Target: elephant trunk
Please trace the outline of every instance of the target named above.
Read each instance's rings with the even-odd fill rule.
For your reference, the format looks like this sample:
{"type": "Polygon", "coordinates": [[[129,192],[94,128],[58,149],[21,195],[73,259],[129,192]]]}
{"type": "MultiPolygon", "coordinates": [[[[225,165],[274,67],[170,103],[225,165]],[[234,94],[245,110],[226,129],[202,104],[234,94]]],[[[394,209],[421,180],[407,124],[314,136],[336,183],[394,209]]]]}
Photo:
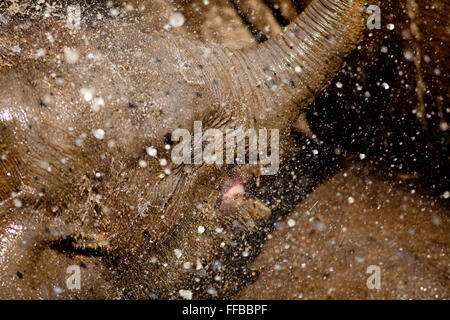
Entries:
{"type": "Polygon", "coordinates": [[[218,62],[215,66],[218,72],[228,69],[230,72],[222,73],[224,83],[231,84],[225,95],[233,97],[238,103],[237,107],[243,110],[257,125],[266,126],[270,125],[270,121],[293,121],[298,115],[331,80],[338,72],[347,54],[355,48],[358,42],[362,37],[366,24],[363,17],[365,9],[363,0],[314,0],[295,20],[287,29],[274,38],[258,46],[235,51],[229,50],[219,57],[218,62]]]}

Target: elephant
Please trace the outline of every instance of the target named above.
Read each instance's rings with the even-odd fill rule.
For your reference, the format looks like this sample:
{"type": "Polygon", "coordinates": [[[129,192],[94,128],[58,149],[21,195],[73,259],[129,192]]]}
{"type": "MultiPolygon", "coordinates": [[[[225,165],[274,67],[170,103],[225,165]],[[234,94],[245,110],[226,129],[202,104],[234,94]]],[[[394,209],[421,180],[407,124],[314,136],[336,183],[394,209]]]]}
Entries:
{"type": "MultiPolygon", "coordinates": [[[[204,43],[182,31],[183,17],[176,12],[158,28],[137,22],[131,13],[112,7],[107,1],[78,1],[82,18],[79,28],[70,27],[66,16],[68,1],[57,1],[55,6],[33,0],[22,6],[14,2],[3,9],[0,19],[0,230],[2,236],[0,261],[1,297],[18,299],[39,298],[149,299],[225,297],[232,286],[227,279],[231,266],[245,263],[245,254],[272,215],[272,207],[246,193],[246,187],[262,176],[262,164],[173,163],[171,153],[175,147],[172,133],[178,129],[194,132],[195,123],[202,123],[204,130],[279,129],[282,151],[290,146],[283,144],[291,126],[319,96],[341,70],[344,62],[369,36],[367,7],[381,4],[377,1],[347,0],[311,0],[285,30],[258,45],[236,49],[213,43],[204,43]],[[69,266],[80,266],[82,276],[80,290],[71,290],[65,286],[69,266]]],[[[192,149],[203,151],[214,143],[199,141],[192,149]]]]}
{"type": "Polygon", "coordinates": [[[2,18],[1,149],[2,260],[1,277],[3,282],[2,297],[17,298],[67,296],[114,298],[178,297],[180,293],[188,291],[196,297],[205,294],[206,270],[213,271],[217,293],[226,291],[227,282],[219,279],[224,266],[221,256],[232,256],[244,234],[254,232],[258,224],[270,216],[270,209],[256,199],[246,198],[243,193],[245,182],[258,174],[258,165],[229,166],[174,164],[169,162],[170,134],[178,128],[192,129],[194,121],[202,121],[204,128],[277,128],[284,135],[289,125],[339,69],[343,59],[355,46],[365,31],[363,1],[315,1],[279,36],[257,47],[235,50],[212,44],[206,44],[175,34],[157,32],[116,16],[117,12],[107,8],[91,9],[80,29],[69,29],[60,8],[47,12],[48,18],[40,21],[35,5],[25,8],[26,22],[19,13],[2,18]],[[89,270],[89,288],[74,293],[48,284],[65,275],[66,266],[81,263],[80,257],[86,257],[82,265],[89,270]]]}

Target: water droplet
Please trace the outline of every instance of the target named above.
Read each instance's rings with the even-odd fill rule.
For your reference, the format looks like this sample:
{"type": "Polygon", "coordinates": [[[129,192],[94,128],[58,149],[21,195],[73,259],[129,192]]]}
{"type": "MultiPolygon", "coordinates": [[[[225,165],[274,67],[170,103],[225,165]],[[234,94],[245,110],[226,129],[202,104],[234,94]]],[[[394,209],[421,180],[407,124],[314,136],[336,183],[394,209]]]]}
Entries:
{"type": "Polygon", "coordinates": [[[208,288],[207,291],[207,293],[211,295],[211,296],[215,296],[217,293],[216,289],[212,288],[208,288]]]}
{"type": "Polygon", "coordinates": [[[78,51],[72,48],[66,47],[63,48],[65,60],[68,64],[73,64],[77,63],[79,59],[79,55],[78,51]]]}
{"type": "Polygon", "coordinates": [[[88,102],[92,100],[94,95],[94,89],[90,88],[82,88],[80,91],[81,94],[83,98],[86,102],[88,102]]]}
{"type": "Polygon", "coordinates": [[[169,19],[169,24],[173,27],[180,27],[184,24],[185,20],[184,16],[180,12],[176,12],[172,14],[169,19]]]}
{"type": "Polygon", "coordinates": [[[15,198],[13,201],[14,206],[17,208],[21,208],[22,206],[22,201],[19,199],[15,198]]]}
{"type": "Polygon", "coordinates": [[[406,60],[411,61],[414,59],[414,54],[409,50],[408,50],[404,52],[404,56],[406,60]]]}
{"type": "Polygon", "coordinates": [[[139,167],[144,168],[148,167],[147,166],[147,162],[144,160],[139,160],[139,167]]]}
{"type": "Polygon", "coordinates": [[[205,227],[203,226],[199,226],[198,228],[198,232],[199,234],[203,234],[205,231],[205,227]]]}
{"type": "Polygon", "coordinates": [[[91,110],[95,112],[98,112],[102,106],[103,107],[105,104],[103,98],[99,97],[100,98],[95,98],[91,107],[91,110]]]}
{"type": "Polygon", "coordinates": [[[289,227],[291,227],[295,226],[296,223],[295,220],[291,219],[289,219],[287,223],[289,227]]]}
{"type": "Polygon", "coordinates": [[[157,153],[157,150],[155,148],[151,147],[147,147],[146,150],[146,151],[149,156],[156,157],[157,153]]]}
{"type": "Polygon", "coordinates": [[[182,255],[182,251],[179,249],[174,249],[174,253],[176,257],[177,258],[179,259],[182,255]]]}
{"type": "Polygon", "coordinates": [[[183,298],[187,300],[192,300],[193,294],[191,290],[186,290],[182,289],[180,290],[179,291],[179,295],[183,298]]]}
{"type": "Polygon", "coordinates": [[[95,129],[93,132],[94,137],[100,140],[103,140],[105,135],[105,133],[103,129],[95,129]]]}

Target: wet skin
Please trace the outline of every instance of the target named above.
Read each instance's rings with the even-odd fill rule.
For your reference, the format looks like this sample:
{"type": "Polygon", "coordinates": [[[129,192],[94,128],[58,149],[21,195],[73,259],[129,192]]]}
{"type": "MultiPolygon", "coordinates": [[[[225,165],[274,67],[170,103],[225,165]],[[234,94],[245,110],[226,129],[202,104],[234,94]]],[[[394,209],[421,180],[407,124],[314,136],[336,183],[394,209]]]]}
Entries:
{"type": "MultiPolygon", "coordinates": [[[[234,51],[215,45],[208,45],[183,37],[153,32],[135,23],[120,19],[88,20],[79,31],[68,30],[65,21],[56,18],[24,24],[13,20],[0,28],[3,48],[20,48],[20,54],[7,50],[0,69],[0,229],[1,237],[0,276],[2,283],[1,298],[178,298],[180,289],[191,289],[196,297],[202,297],[212,282],[220,295],[226,292],[229,283],[223,277],[226,261],[245,246],[243,239],[269,218],[271,211],[257,199],[246,197],[241,187],[258,175],[259,166],[174,165],[170,160],[170,135],[177,127],[192,130],[194,121],[202,121],[204,128],[230,129],[243,128],[278,128],[283,135],[301,110],[327,82],[329,75],[336,72],[347,52],[356,44],[362,29],[360,20],[354,18],[358,3],[345,4],[335,9],[345,18],[351,17],[348,29],[336,28],[334,24],[344,24],[341,19],[331,20],[329,28],[343,33],[329,35],[324,20],[330,16],[316,14],[329,8],[317,2],[318,7],[304,16],[286,37],[313,40],[294,53],[295,46],[283,48],[289,52],[279,52],[267,46],[255,51],[234,51]],[[82,270],[81,291],[65,290],[66,269],[71,265],[80,265],[82,270]],[[308,45],[318,52],[319,67],[312,69],[308,45]],[[315,34],[308,29],[311,18],[320,16],[315,34]],[[306,73],[299,73],[294,69],[295,54],[304,57],[298,63],[306,73]],[[324,70],[318,77],[308,77],[317,71],[324,70]],[[290,67],[280,62],[292,59],[290,67]],[[155,148],[156,154],[147,151],[148,147],[155,148]]],[[[287,41],[281,37],[277,41],[286,45],[287,41]]]]}

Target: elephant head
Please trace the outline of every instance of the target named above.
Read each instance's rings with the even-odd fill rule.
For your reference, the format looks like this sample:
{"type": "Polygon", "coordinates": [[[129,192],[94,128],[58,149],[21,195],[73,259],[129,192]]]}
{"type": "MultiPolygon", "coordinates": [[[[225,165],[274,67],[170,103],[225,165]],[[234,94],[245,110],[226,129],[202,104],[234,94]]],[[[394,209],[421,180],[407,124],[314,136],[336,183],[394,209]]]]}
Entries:
{"type": "MultiPolygon", "coordinates": [[[[251,48],[234,50],[219,45],[202,43],[184,36],[158,32],[129,20],[116,18],[114,12],[100,10],[82,21],[81,29],[70,29],[57,12],[42,20],[29,13],[3,14],[0,27],[0,272],[2,298],[178,298],[181,291],[183,296],[203,297],[211,286],[218,295],[226,294],[228,284],[224,278],[225,259],[235,259],[248,249],[241,246],[247,234],[253,234],[270,216],[271,210],[261,202],[245,196],[245,184],[259,175],[262,166],[248,164],[219,166],[205,163],[176,164],[171,161],[171,152],[174,147],[171,135],[177,128],[193,132],[195,123],[201,122],[203,129],[278,129],[283,137],[290,125],[340,69],[344,59],[363,36],[366,25],[364,17],[366,0],[313,0],[286,30],[269,41],[251,48]],[[79,265],[83,274],[80,291],[65,288],[66,271],[70,265],[79,265]]],[[[201,141],[194,149],[205,149],[209,141],[201,141]]]]}

